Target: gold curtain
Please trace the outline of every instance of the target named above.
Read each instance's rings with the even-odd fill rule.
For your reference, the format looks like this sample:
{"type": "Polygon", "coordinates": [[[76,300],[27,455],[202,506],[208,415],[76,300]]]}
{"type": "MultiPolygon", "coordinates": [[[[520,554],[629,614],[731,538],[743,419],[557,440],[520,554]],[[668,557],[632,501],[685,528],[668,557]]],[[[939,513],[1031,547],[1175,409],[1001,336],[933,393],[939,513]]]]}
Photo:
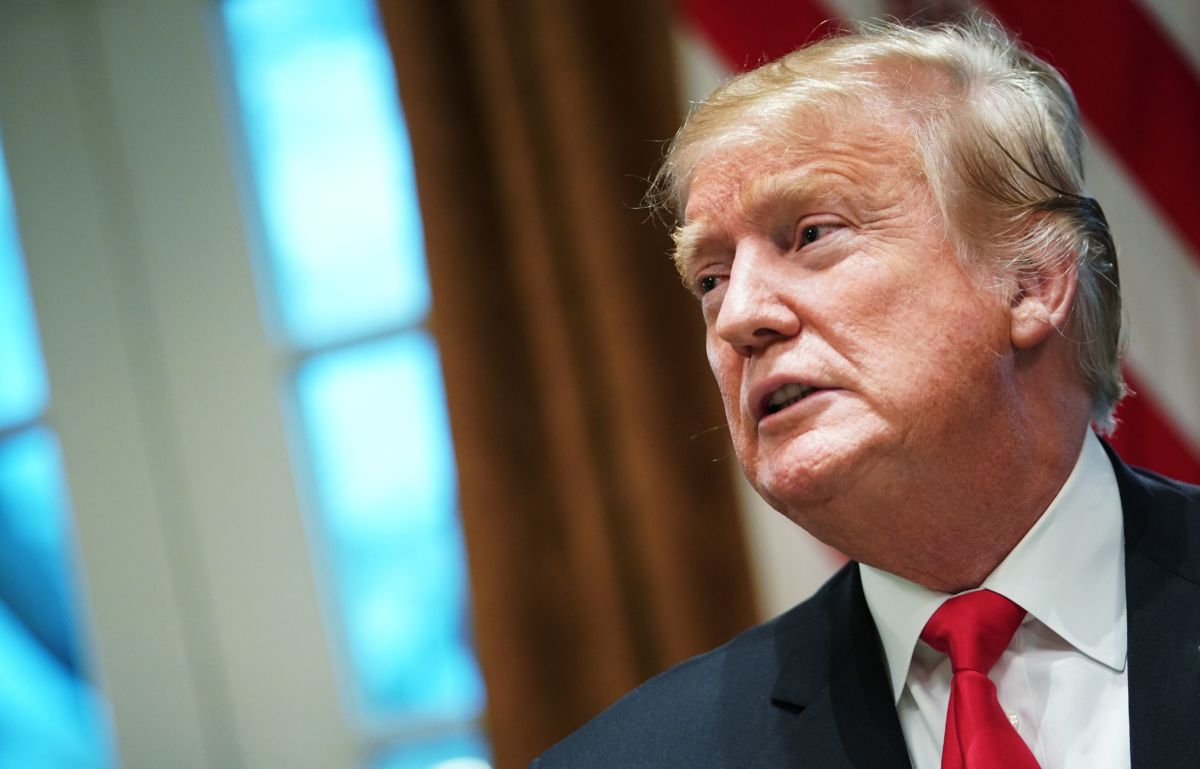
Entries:
{"type": "Polygon", "coordinates": [[[433,325],[441,350],[459,471],[462,516],[470,563],[476,643],[488,688],[488,726],[498,769],[516,769],[635,685],[671,664],[720,643],[755,620],[720,403],[703,357],[703,329],[697,308],[673,274],[665,232],[640,205],[647,181],[679,119],[666,5],[652,0],[381,0],[381,11],[393,53],[414,155],[434,298],[433,325]]]}

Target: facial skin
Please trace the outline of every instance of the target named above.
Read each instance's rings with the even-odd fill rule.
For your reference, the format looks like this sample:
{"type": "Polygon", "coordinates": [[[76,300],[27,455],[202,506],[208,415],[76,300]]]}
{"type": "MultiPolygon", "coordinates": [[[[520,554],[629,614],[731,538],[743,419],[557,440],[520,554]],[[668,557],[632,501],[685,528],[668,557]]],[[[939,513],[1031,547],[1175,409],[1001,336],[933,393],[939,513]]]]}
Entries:
{"type": "Polygon", "coordinates": [[[1062,327],[1072,296],[1031,307],[1018,284],[963,268],[913,160],[911,140],[901,124],[882,126],[848,116],[808,143],[783,148],[771,141],[725,149],[702,162],[690,185],[678,255],[685,280],[699,298],[706,323],[708,358],[723,399],[736,454],[751,484],[772,504],[819,538],[858,559],[934,588],[950,591],[978,585],[1044,510],[1069,473],[1087,422],[1087,402],[1053,326],[1062,327]],[[788,385],[816,389],[776,412],[767,404],[788,385]],[[1058,401],[1045,393],[1069,393],[1058,401]]]}

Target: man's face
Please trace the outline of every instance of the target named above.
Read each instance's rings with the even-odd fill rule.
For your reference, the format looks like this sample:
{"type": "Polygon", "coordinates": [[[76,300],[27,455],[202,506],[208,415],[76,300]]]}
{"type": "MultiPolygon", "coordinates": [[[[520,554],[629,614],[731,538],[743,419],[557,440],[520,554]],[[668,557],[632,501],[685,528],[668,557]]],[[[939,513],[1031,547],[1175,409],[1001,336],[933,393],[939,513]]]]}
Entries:
{"type": "Polygon", "coordinates": [[[881,537],[897,523],[887,518],[911,493],[948,476],[969,484],[970,474],[954,474],[955,467],[987,468],[987,440],[996,419],[1013,419],[1005,392],[1013,387],[1008,301],[960,264],[924,181],[914,169],[909,135],[902,128],[870,126],[848,118],[804,146],[765,142],[718,151],[702,162],[690,186],[679,250],[687,283],[700,297],[707,328],[707,355],[722,395],[736,453],[749,479],[762,495],[822,539],[851,553],[862,537],[881,537]]]}

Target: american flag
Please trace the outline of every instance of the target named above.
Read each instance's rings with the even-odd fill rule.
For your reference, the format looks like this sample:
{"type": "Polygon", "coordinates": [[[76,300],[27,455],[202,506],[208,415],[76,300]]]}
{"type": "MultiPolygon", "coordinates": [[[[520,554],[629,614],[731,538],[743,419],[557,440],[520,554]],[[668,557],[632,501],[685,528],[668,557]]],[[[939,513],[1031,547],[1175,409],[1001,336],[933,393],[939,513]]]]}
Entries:
{"type": "MultiPolygon", "coordinates": [[[[1133,394],[1118,408],[1119,427],[1110,442],[1128,462],[1200,484],[1200,100],[1200,0],[991,0],[975,5],[1001,22],[1032,50],[1062,71],[1076,93],[1090,141],[1085,161],[1088,190],[1103,206],[1117,241],[1129,342],[1125,374],[1133,394]]],[[[679,56],[686,99],[701,99],[723,76],[758,65],[831,32],[839,19],[892,17],[933,22],[965,10],[965,2],[894,0],[677,0],[679,56]]],[[[797,573],[796,536],[752,515],[750,537],[767,560],[792,573],[793,586],[768,590],[763,600],[769,613],[788,606],[836,560],[823,555],[797,573]]]]}

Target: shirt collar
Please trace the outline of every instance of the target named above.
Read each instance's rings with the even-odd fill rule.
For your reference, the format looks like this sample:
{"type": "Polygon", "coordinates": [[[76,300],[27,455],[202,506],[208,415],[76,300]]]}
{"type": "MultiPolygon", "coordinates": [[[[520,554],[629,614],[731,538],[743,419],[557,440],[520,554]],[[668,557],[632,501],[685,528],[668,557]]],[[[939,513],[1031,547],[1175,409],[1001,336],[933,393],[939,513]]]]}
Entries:
{"type": "MultiPolygon", "coordinates": [[[[1114,471],[1097,437],[1089,430],[1074,469],[1047,510],[981,586],[1008,597],[1086,656],[1118,672],[1126,665],[1127,639],[1122,511],[1114,471]]],[[[949,596],[864,564],[860,564],[864,594],[881,637],[895,700],[899,701],[920,632],[934,612],[949,596]]]]}

